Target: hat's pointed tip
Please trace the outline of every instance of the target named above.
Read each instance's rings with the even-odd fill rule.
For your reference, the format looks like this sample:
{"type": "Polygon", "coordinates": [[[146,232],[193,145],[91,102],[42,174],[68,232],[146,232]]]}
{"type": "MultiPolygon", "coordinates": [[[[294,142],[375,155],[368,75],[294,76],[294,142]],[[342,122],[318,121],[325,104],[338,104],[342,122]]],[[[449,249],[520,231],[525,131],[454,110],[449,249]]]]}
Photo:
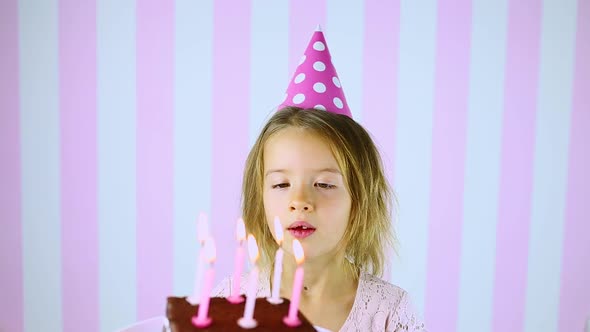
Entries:
{"type": "Polygon", "coordinates": [[[318,24],[315,31],[323,32],[322,31],[322,29],[320,24],[318,24]]]}

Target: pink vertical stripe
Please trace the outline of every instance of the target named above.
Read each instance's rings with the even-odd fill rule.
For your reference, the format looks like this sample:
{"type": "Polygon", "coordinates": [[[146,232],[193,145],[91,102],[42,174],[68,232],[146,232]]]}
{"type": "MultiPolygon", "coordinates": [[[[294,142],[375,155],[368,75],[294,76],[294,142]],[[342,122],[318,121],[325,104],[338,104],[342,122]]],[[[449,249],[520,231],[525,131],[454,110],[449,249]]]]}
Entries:
{"type": "Polygon", "coordinates": [[[0,54],[0,105],[0,169],[0,219],[3,225],[0,234],[0,283],[0,292],[3,298],[0,302],[0,326],[8,331],[24,331],[22,245],[21,210],[21,181],[20,160],[19,81],[19,71],[18,14],[18,5],[16,0],[0,1],[0,43],[2,50],[0,54]]]}
{"type": "Polygon", "coordinates": [[[559,314],[559,331],[565,332],[574,331],[582,331],[586,320],[590,318],[590,242],[589,238],[590,230],[588,200],[590,196],[590,151],[589,147],[590,137],[590,75],[590,0],[578,0],[575,64],[573,88],[573,107],[571,121],[571,131],[569,151],[569,161],[568,184],[565,216],[564,245],[562,256],[561,287],[559,314]]]}
{"type": "MultiPolygon", "coordinates": [[[[213,158],[212,177],[212,232],[216,239],[218,261],[231,262],[235,248],[235,227],[237,219],[240,215],[239,201],[243,170],[248,148],[248,122],[250,99],[250,71],[251,5],[250,1],[238,1],[222,0],[214,2],[213,76],[212,153],[213,158]]],[[[222,278],[231,274],[231,264],[220,264],[217,275],[222,278]]],[[[268,47],[270,55],[273,47],[268,47]]]]}
{"type": "Polygon", "coordinates": [[[80,3],[74,0],[60,0],[59,5],[60,123],[61,129],[61,167],[62,255],[63,323],[64,331],[98,331],[99,323],[98,274],[97,177],[97,124],[96,29],[96,5],[94,1],[80,3]]]}
{"type": "MultiPolygon", "coordinates": [[[[326,0],[289,0],[289,7],[289,80],[295,71],[300,59],[303,55],[309,41],[318,24],[320,24],[325,32],[326,13],[327,9],[326,0]]],[[[330,42],[330,38],[326,34],[326,40],[329,48],[330,42]]],[[[285,82],[285,89],[287,88],[288,82],[285,82]]]]}
{"type": "Polygon", "coordinates": [[[173,140],[174,38],[174,2],[165,0],[139,0],[137,4],[137,162],[137,312],[139,320],[163,314],[165,297],[172,293],[173,281],[173,140]]]}
{"type": "Polygon", "coordinates": [[[493,331],[520,331],[524,329],[525,296],[531,210],[536,108],[540,44],[541,0],[510,0],[509,6],[505,85],[504,92],[505,96],[503,122],[502,149],[497,230],[493,316],[493,331]]]}
{"type": "Polygon", "coordinates": [[[468,106],[470,49],[471,13],[471,0],[443,0],[438,3],[437,52],[435,78],[435,94],[433,124],[432,159],[432,179],[430,197],[430,214],[427,275],[425,313],[425,320],[431,325],[442,331],[453,331],[457,330],[458,302],[460,271],[461,231],[462,227],[466,138],[466,129],[468,106]]]}
{"type": "MultiPolygon", "coordinates": [[[[373,136],[380,150],[384,163],[386,175],[391,182],[394,178],[395,132],[392,128],[396,128],[397,96],[398,57],[399,37],[400,5],[399,0],[392,1],[366,0],[365,5],[365,26],[363,60],[363,121],[366,128],[373,136]]],[[[386,268],[384,278],[388,279],[392,269],[386,268]]]]}

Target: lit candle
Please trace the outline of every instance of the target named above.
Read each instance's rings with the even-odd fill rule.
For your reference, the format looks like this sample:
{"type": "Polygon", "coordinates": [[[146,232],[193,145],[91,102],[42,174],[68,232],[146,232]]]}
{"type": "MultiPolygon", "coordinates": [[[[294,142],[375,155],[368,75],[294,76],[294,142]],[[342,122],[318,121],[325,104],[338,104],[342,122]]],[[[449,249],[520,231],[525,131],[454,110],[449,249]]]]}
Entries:
{"type": "Polygon", "coordinates": [[[236,230],[236,237],[238,242],[238,246],[236,252],[234,270],[230,294],[228,301],[235,304],[242,303],[244,300],[242,296],[240,296],[240,283],[243,267],[245,255],[244,248],[244,241],[246,236],[245,225],[243,219],[239,218],[237,223],[236,230]]]}
{"type": "Polygon", "coordinates": [[[245,329],[249,329],[257,327],[257,322],[253,317],[256,299],[256,295],[258,283],[259,269],[256,264],[259,254],[258,247],[254,236],[250,234],[248,237],[248,251],[250,260],[253,265],[253,268],[249,276],[247,292],[247,296],[244,313],[243,317],[238,320],[238,325],[245,329]]]}
{"type": "Polygon", "coordinates": [[[283,322],[288,326],[292,327],[299,326],[301,322],[298,317],[298,309],[303,283],[303,279],[304,273],[302,264],[304,260],[304,256],[303,249],[299,241],[296,238],[293,242],[293,251],[298,265],[295,273],[292,292],[291,301],[289,308],[288,315],[284,317],[283,322]]]}
{"type": "Polygon", "coordinates": [[[200,298],[200,294],[205,261],[204,252],[204,247],[205,241],[209,236],[209,229],[208,224],[207,215],[203,213],[200,213],[197,224],[197,236],[200,247],[196,270],[194,287],[192,296],[187,297],[187,301],[193,305],[197,304],[200,298]]]}
{"type": "Polygon", "coordinates": [[[194,326],[201,328],[209,326],[213,320],[208,316],[208,311],[210,299],[211,291],[213,286],[214,274],[214,264],[216,253],[214,241],[210,236],[205,242],[204,250],[207,259],[209,263],[209,267],[206,273],[204,282],[199,303],[197,315],[192,318],[192,322],[194,326]]]}
{"type": "Polygon", "coordinates": [[[283,230],[281,225],[280,220],[277,215],[274,220],[275,237],[279,247],[276,252],[272,287],[271,297],[267,298],[268,302],[275,304],[279,304],[283,302],[283,300],[280,296],[280,287],[284,252],[281,246],[283,239],[283,230]]]}

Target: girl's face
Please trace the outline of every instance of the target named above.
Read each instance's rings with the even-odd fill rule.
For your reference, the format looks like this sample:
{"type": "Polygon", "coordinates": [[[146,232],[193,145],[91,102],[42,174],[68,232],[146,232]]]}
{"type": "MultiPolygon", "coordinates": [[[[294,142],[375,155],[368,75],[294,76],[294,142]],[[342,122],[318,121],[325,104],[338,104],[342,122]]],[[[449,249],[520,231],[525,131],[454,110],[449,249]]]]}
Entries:
{"type": "Polygon", "coordinates": [[[274,217],[279,216],[284,232],[284,249],[292,255],[292,241],[296,238],[300,240],[307,259],[329,254],[333,254],[348,225],[351,207],[351,199],[339,166],[327,143],[317,136],[299,128],[286,128],[271,137],[264,146],[264,187],[263,200],[267,222],[274,236],[274,217]]]}

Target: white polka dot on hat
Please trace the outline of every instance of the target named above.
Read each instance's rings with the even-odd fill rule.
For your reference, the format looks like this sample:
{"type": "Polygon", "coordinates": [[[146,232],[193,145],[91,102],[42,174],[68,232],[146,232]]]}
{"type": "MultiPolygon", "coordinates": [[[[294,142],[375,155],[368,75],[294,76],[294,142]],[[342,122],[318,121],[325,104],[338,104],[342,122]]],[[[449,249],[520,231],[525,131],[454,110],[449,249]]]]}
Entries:
{"type": "Polygon", "coordinates": [[[286,98],[278,109],[288,106],[295,106],[303,108],[312,108],[345,115],[353,118],[342,89],[341,83],[334,67],[331,61],[331,56],[324,35],[319,26],[314,33],[286,91],[286,98]]]}

